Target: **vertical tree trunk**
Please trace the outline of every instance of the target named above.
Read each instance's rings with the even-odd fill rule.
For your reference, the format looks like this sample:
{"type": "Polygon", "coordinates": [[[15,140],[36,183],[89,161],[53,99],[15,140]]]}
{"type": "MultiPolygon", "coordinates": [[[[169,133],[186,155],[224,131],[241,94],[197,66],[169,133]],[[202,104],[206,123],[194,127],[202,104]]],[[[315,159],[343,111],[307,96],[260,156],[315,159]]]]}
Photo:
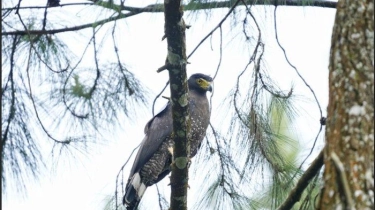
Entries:
{"type": "Polygon", "coordinates": [[[374,92],[374,6],[372,0],[357,0],[353,1],[339,0],[332,37],[329,72],[329,98],[326,137],[327,144],[325,154],[324,188],[321,195],[320,208],[329,210],[336,209],[374,209],[374,92]]]}
{"type": "Polygon", "coordinates": [[[180,0],[164,0],[165,16],[165,34],[168,44],[168,54],[165,68],[169,69],[172,108],[173,122],[173,130],[174,144],[172,169],[171,180],[171,202],[170,210],[186,210],[187,208],[188,162],[188,155],[189,147],[187,138],[188,138],[189,125],[188,92],[186,69],[186,55],[185,32],[186,26],[182,17],[183,16],[183,12],[180,0]]]}

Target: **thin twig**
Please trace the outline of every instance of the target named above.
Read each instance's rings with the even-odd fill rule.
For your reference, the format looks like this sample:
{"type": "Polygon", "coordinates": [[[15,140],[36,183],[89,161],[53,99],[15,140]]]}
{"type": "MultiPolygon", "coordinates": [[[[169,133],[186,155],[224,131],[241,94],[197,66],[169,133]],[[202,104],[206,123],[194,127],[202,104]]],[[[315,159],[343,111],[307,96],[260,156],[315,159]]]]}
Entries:
{"type": "Polygon", "coordinates": [[[154,111],[155,105],[157,100],[162,94],[165,90],[169,84],[169,81],[167,81],[164,87],[161,91],[155,98],[153,102],[152,109],[152,115],[155,116],[154,111]]]}
{"type": "Polygon", "coordinates": [[[222,49],[223,43],[223,39],[222,28],[221,26],[219,27],[220,31],[219,29],[220,35],[220,39],[219,54],[219,62],[217,68],[213,77],[212,77],[214,81],[218,73],[221,66],[222,61],[223,47],[222,49]]]}
{"type": "Polygon", "coordinates": [[[97,53],[96,41],[96,37],[95,34],[96,36],[95,28],[93,28],[93,42],[94,54],[94,58],[96,69],[96,77],[94,83],[94,84],[90,90],[89,92],[89,96],[92,97],[92,95],[96,89],[98,82],[98,81],[100,77],[100,71],[99,67],[98,60],[99,59],[97,53]]]}
{"type": "Polygon", "coordinates": [[[21,8],[20,5],[22,0],[19,0],[18,4],[17,5],[14,9],[16,9],[16,10],[15,14],[19,15],[19,9],[21,8]]]}
{"type": "MultiPolygon", "coordinates": [[[[39,60],[44,64],[47,68],[48,69],[53,72],[58,74],[61,73],[68,71],[68,70],[70,66],[71,65],[67,64],[67,67],[60,70],[61,71],[55,70],[46,62],[48,61],[43,60],[42,56],[40,54],[37,49],[36,49],[34,45],[32,45],[32,47],[39,60]]],[[[59,67],[61,68],[61,64],[59,67]]],[[[46,36],[48,36],[47,34],[46,36]]]]}
{"type": "Polygon", "coordinates": [[[159,185],[155,184],[156,186],[158,197],[158,202],[160,210],[164,210],[162,208],[161,197],[158,186],[159,185]]]}
{"type": "Polygon", "coordinates": [[[47,20],[47,13],[49,12],[47,12],[49,1],[47,1],[47,5],[44,12],[43,24],[42,25],[42,31],[44,31],[46,26],[47,20]]]}
{"type": "MultiPolygon", "coordinates": [[[[242,123],[246,126],[248,126],[248,125],[247,121],[243,119],[239,109],[237,105],[237,97],[239,93],[239,87],[240,79],[247,69],[249,65],[255,61],[258,52],[258,48],[261,47],[261,54],[263,54],[264,50],[264,45],[262,42],[262,36],[260,28],[255,18],[252,14],[249,8],[246,6],[247,13],[253,20],[257,28],[258,36],[256,47],[255,47],[251,57],[250,57],[249,61],[243,71],[239,74],[237,78],[236,87],[235,91],[233,95],[233,102],[235,110],[236,113],[242,123]]],[[[256,81],[253,90],[253,94],[252,98],[253,98],[257,83],[256,81]]],[[[257,76],[255,79],[257,80],[257,76]]],[[[253,103],[252,106],[253,108],[253,103]]]]}
{"type": "Polygon", "coordinates": [[[317,135],[316,136],[314,140],[314,142],[312,148],[311,148],[309,153],[302,162],[298,168],[296,173],[293,176],[289,182],[288,185],[292,183],[292,181],[298,173],[299,169],[300,171],[305,162],[310,156],[314,150],[315,147],[319,136],[322,130],[323,126],[321,125],[317,135]]]}
{"type": "MultiPolygon", "coordinates": [[[[114,25],[112,31],[112,39],[117,60],[120,71],[123,76],[123,77],[125,84],[126,88],[128,89],[129,95],[133,95],[131,94],[135,91],[130,87],[128,79],[124,72],[125,70],[121,62],[120,56],[119,53],[115,36],[115,31],[117,27],[116,28],[117,22],[116,20],[114,23],[114,25]]],[[[122,4],[123,2],[125,0],[122,0],[122,4]]]]}
{"type": "Polygon", "coordinates": [[[188,56],[187,58],[189,59],[199,47],[200,45],[204,43],[206,39],[212,35],[225,21],[234,10],[241,0],[237,0],[235,3],[224,17],[215,28],[212,29],[198,44],[188,56]]]}
{"type": "Polygon", "coordinates": [[[303,82],[308,88],[313,95],[316,102],[318,106],[320,113],[320,118],[324,117],[323,116],[321,107],[316,95],[314,91],[311,87],[306,81],[302,75],[300,73],[296,67],[289,61],[288,57],[284,48],[281,44],[278,37],[277,26],[276,16],[277,14],[277,6],[275,6],[274,13],[274,25],[276,41],[277,41],[278,45],[283,52],[285,58],[288,64],[292,67],[303,82]]]}
{"type": "Polygon", "coordinates": [[[161,202],[165,202],[165,200],[161,193],[160,194],[159,188],[157,184],[155,184],[157,190],[158,198],[158,202],[160,210],[163,210],[163,203],[161,202]]]}
{"type": "Polygon", "coordinates": [[[8,82],[12,83],[11,84],[11,103],[9,111],[9,115],[7,121],[7,125],[2,136],[2,141],[1,139],[2,145],[2,149],[4,152],[4,148],[6,144],[7,138],[8,140],[8,135],[11,122],[14,119],[16,110],[15,105],[15,99],[16,101],[15,93],[14,80],[13,76],[14,66],[14,57],[16,49],[17,39],[19,37],[15,36],[14,36],[11,53],[10,62],[10,72],[8,78],[8,80],[4,89],[3,91],[2,89],[2,99],[4,94],[7,87],[8,82]]]}
{"type": "MultiPolygon", "coordinates": [[[[220,25],[220,41],[219,54],[220,58],[219,56],[219,62],[214,75],[212,78],[213,78],[213,82],[214,81],[217,75],[221,65],[222,59],[222,49],[223,37],[222,32],[222,28],[220,25]]],[[[212,101],[215,91],[214,87],[210,97],[210,107],[209,109],[211,114],[212,108],[212,101]]]]}
{"type": "Polygon", "coordinates": [[[262,87],[268,92],[275,97],[285,99],[287,99],[291,97],[293,92],[293,86],[287,94],[285,94],[280,91],[274,92],[276,91],[271,90],[268,86],[264,81],[261,73],[260,72],[260,67],[259,63],[258,63],[256,71],[259,77],[262,84],[262,87]]]}
{"type": "Polygon", "coordinates": [[[65,140],[59,140],[53,137],[45,127],[41,120],[39,116],[39,112],[38,112],[34,98],[32,91],[31,85],[30,72],[29,73],[31,58],[31,53],[32,47],[30,46],[34,44],[31,42],[30,44],[28,61],[27,62],[26,71],[29,89],[29,96],[31,100],[34,110],[36,117],[41,127],[48,137],[54,141],[56,143],[66,144],[70,144],[73,140],[74,139],[69,138],[65,140]]]}
{"type": "MultiPolygon", "coordinates": [[[[118,182],[120,174],[123,170],[125,166],[126,166],[133,154],[136,150],[139,146],[140,148],[141,143],[136,147],[135,147],[124,164],[122,166],[116,177],[115,195],[115,202],[116,210],[118,209],[118,189],[117,191],[118,186],[118,182]]],[[[122,185],[122,189],[124,188],[122,185]]]]}

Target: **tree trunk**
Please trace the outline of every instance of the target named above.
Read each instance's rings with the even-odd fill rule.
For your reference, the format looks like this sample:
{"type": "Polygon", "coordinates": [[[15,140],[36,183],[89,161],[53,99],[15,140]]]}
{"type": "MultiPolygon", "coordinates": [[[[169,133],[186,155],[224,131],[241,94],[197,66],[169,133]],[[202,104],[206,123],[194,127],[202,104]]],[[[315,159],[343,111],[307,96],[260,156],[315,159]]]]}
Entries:
{"type": "Polygon", "coordinates": [[[367,0],[346,1],[340,0],[337,6],[337,11],[332,36],[329,71],[329,95],[328,114],[326,132],[325,162],[324,180],[325,184],[321,195],[320,208],[329,210],[336,209],[374,209],[374,95],[374,13],[373,1],[367,0]]]}
{"type": "MultiPolygon", "coordinates": [[[[187,208],[188,165],[188,153],[189,149],[188,140],[189,123],[188,94],[186,67],[186,55],[185,32],[186,26],[182,17],[183,16],[182,3],[180,0],[164,0],[165,16],[165,37],[167,38],[168,46],[168,54],[166,64],[164,68],[169,70],[172,109],[173,123],[173,133],[174,141],[172,171],[170,185],[171,183],[171,197],[170,210],[186,210],[187,208]]],[[[160,70],[159,71],[163,70],[163,66],[160,70]]]]}

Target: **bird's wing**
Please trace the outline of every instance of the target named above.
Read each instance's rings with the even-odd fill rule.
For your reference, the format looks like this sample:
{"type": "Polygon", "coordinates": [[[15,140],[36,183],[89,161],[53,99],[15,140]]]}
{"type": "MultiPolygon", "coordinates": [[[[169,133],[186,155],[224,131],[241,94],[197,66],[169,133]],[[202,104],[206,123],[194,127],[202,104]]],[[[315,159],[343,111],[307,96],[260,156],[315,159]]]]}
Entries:
{"type": "Polygon", "coordinates": [[[171,113],[171,105],[172,104],[168,103],[165,108],[151,119],[146,125],[144,130],[145,132],[145,136],[143,140],[134,162],[131,172],[129,177],[131,177],[142,168],[142,167],[152,156],[157,150],[161,144],[166,138],[168,136],[172,133],[172,129],[173,123],[171,113]]]}

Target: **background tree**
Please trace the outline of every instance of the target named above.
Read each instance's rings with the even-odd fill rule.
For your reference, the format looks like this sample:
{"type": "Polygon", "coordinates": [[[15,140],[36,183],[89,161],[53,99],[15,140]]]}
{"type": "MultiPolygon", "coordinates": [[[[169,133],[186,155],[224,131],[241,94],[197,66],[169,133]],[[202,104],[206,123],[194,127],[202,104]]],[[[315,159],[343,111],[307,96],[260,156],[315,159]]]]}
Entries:
{"type": "MultiPolygon", "coordinates": [[[[55,7],[52,1],[37,5],[33,2],[19,1],[2,2],[2,54],[3,58],[2,87],[2,173],[3,187],[12,180],[25,185],[28,181],[28,174],[38,177],[46,159],[41,144],[51,146],[54,156],[68,152],[75,155],[72,150],[87,151],[90,142],[95,142],[105,131],[122,124],[120,122],[125,118],[132,118],[135,106],[145,102],[145,87],[129,69],[121,57],[123,50],[121,43],[121,27],[124,27],[124,19],[147,12],[164,12],[163,4],[154,4],[144,7],[131,7],[124,1],[98,1],[79,3],[69,3],[59,2],[60,7],[55,7]],[[67,8],[80,10],[90,8],[89,16],[70,15],[67,8]],[[72,45],[80,46],[83,50],[72,52],[72,45]],[[111,53],[112,59],[102,61],[101,57],[111,53]],[[111,52],[102,50],[109,46],[113,48],[111,52]],[[48,139],[53,141],[42,142],[38,139],[48,139]]],[[[207,39],[218,34],[220,38],[218,44],[221,55],[223,39],[223,24],[228,21],[232,21],[232,30],[240,33],[244,44],[250,51],[248,63],[239,74],[225,102],[232,117],[229,127],[230,134],[225,133],[226,129],[217,129],[214,124],[209,129],[208,136],[196,161],[210,168],[209,162],[219,162],[218,173],[211,173],[205,180],[202,199],[196,203],[195,209],[219,208],[256,209],[262,206],[262,202],[257,202],[248,190],[237,186],[251,186],[251,176],[262,172],[258,179],[265,180],[269,177],[275,177],[274,182],[268,184],[285,185],[284,189],[291,189],[300,177],[305,177],[304,160],[298,163],[298,167],[284,155],[283,148],[293,144],[288,137],[277,132],[273,125],[282,122],[283,112],[291,121],[296,114],[294,103],[298,98],[293,87],[285,92],[277,86],[264,64],[264,54],[267,44],[259,18],[253,8],[274,5],[274,15],[276,40],[282,49],[277,36],[276,13],[277,6],[314,6],[336,8],[336,2],[324,1],[232,1],[215,2],[203,1],[189,1],[184,6],[185,11],[203,11],[213,12],[215,8],[228,8],[227,13],[213,30],[203,38],[187,57],[188,61],[207,39]],[[276,110],[280,114],[271,114],[276,110]],[[240,149],[234,145],[241,145],[240,149]]],[[[277,208],[286,197],[275,191],[270,198],[273,202],[270,208],[277,208]]],[[[113,200],[116,209],[119,205],[116,198],[121,197],[121,176],[118,176],[118,189],[113,200]]],[[[314,92],[295,67],[291,65],[314,95],[322,120],[323,114],[314,92]]],[[[364,34],[369,37],[373,28],[373,11],[370,20],[364,34]]],[[[318,180],[319,165],[307,180],[318,180]]],[[[221,56],[214,77],[220,70],[221,56]]],[[[373,94],[373,78],[369,85],[373,94]]],[[[310,201],[308,206],[301,205],[304,209],[312,207],[310,201]]],[[[299,199],[291,199],[292,206],[299,199]]],[[[371,68],[373,72],[373,62],[367,63],[371,68]]],[[[302,201],[309,200],[308,196],[303,196],[302,201]]],[[[363,12],[361,5],[354,6],[363,12]]],[[[368,49],[373,50],[373,45],[368,44],[368,49]]],[[[368,1],[366,8],[373,8],[368,1]]],[[[322,203],[327,194],[322,194],[322,203]]],[[[314,187],[305,183],[304,187],[314,187]]],[[[350,191],[356,195],[360,191],[350,191]]],[[[373,113],[373,109],[368,111],[364,113],[373,113]]],[[[161,208],[166,202],[160,202],[161,208]]],[[[347,42],[340,42],[345,46],[347,42]]]]}

